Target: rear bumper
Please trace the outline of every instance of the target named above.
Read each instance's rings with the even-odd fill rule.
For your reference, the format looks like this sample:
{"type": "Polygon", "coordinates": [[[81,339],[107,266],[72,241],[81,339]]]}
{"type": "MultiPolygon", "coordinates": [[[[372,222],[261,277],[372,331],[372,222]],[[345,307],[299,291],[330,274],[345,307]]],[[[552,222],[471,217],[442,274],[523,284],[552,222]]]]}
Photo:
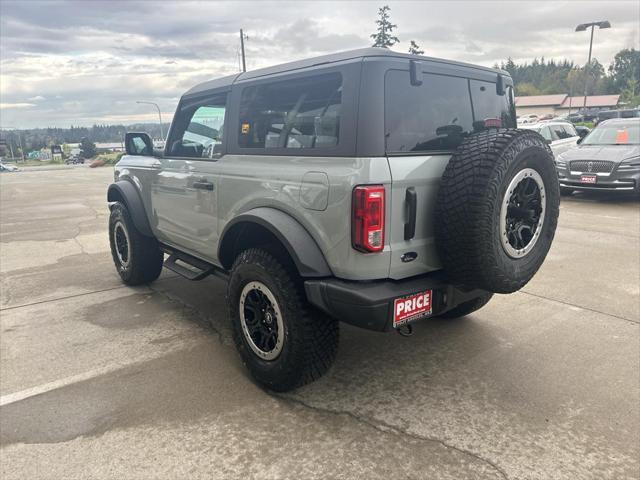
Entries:
{"type": "Polygon", "coordinates": [[[479,290],[464,290],[448,284],[440,271],[400,281],[389,280],[371,281],[346,281],[335,278],[313,279],[305,281],[305,292],[310,303],[333,317],[350,324],[363,328],[376,331],[387,331],[393,329],[393,305],[396,298],[429,290],[433,290],[432,305],[432,316],[436,316],[445,312],[460,304],[478,297],[486,292],[479,290]]]}

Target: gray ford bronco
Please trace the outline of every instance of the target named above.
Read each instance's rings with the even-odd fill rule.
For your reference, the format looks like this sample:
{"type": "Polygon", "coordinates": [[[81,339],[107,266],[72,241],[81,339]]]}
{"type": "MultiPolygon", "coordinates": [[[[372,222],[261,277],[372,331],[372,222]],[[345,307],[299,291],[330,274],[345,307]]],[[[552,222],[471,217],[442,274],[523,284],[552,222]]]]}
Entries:
{"type": "Polygon", "coordinates": [[[523,287],[541,266],[554,236],[559,209],[559,185],[551,152],[543,137],[531,130],[517,130],[512,80],[505,71],[372,48],[346,52],[229,76],[199,84],[181,96],[163,152],[157,151],[146,133],[127,133],[126,154],[116,166],[114,183],[107,189],[110,206],[109,236],[114,263],[125,284],[133,285],[154,281],[164,267],[195,281],[212,274],[226,278],[228,311],[238,351],[255,380],[269,389],[284,392],[320,377],[330,367],[338,347],[338,320],[379,332],[393,330],[408,333],[411,322],[430,316],[452,318],[466,315],[484,306],[495,293],[511,293],[523,287]]]}

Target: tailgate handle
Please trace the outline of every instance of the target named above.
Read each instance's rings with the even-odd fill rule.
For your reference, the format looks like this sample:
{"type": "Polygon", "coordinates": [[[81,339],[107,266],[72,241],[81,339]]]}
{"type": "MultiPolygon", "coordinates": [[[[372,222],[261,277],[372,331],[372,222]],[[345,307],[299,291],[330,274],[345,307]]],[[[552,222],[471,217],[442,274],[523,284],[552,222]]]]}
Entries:
{"type": "Polygon", "coordinates": [[[410,187],[406,189],[405,202],[407,206],[407,220],[404,225],[404,239],[407,240],[414,238],[415,234],[416,225],[417,205],[417,194],[414,187],[410,187]]]}

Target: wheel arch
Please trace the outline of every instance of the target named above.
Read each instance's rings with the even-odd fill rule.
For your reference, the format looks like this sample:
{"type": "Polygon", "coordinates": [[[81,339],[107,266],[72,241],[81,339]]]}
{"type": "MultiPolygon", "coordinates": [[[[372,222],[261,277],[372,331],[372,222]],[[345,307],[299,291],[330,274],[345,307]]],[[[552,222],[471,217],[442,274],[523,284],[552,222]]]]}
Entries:
{"type": "Polygon", "coordinates": [[[218,258],[224,269],[230,269],[237,254],[244,249],[261,245],[274,240],[281,246],[288,255],[296,268],[300,276],[304,278],[314,278],[332,276],[332,272],[326,261],[322,252],[313,238],[309,233],[299,222],[289,215],[277,209],[266,207],[261,207],[253,209],[238,216],[228,223],[220,236],[220,241],[218,249],[218,258]]]}
{"type": "Polygon", "coordinates": [[[148,237],[154,237],[153,233],[149,224],[148,218],[145,211],[143,202],[137,189],[131,182],[125,180],[121,180],[109,185],[107,193],[107,202],[120,202],[125,205],[135,226],[140,233],[148,237]]]}

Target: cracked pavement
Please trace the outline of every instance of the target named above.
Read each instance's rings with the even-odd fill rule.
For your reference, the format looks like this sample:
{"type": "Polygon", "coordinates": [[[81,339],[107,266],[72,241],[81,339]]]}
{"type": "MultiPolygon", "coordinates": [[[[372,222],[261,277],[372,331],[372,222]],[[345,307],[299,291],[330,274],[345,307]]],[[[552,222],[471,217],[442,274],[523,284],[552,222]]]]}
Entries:
{"type": "Polygon", "coordinates": [[[106,188],[112,177],[111,169],[76,168],[57,171],[4,174],[0,177],[0,473],[2,479],[140,478],[321,479],[640,479],[640,203],[626,198],[578,195],[563,201],[556,240],[544,267],[522,293],[495,297],[486,308],[465,318],[449,321],[433,319],[416,324],[413,337],[367,332],[342,324],[340,347],[335,365],[322,380],[286,395],[269,394],[252,383],[234,350],[226,318],[225,283],[215,278],[193,283],[165,271],[158,281],[145,287],[124,288],[116,273],[108,250],[106,188]]]}

